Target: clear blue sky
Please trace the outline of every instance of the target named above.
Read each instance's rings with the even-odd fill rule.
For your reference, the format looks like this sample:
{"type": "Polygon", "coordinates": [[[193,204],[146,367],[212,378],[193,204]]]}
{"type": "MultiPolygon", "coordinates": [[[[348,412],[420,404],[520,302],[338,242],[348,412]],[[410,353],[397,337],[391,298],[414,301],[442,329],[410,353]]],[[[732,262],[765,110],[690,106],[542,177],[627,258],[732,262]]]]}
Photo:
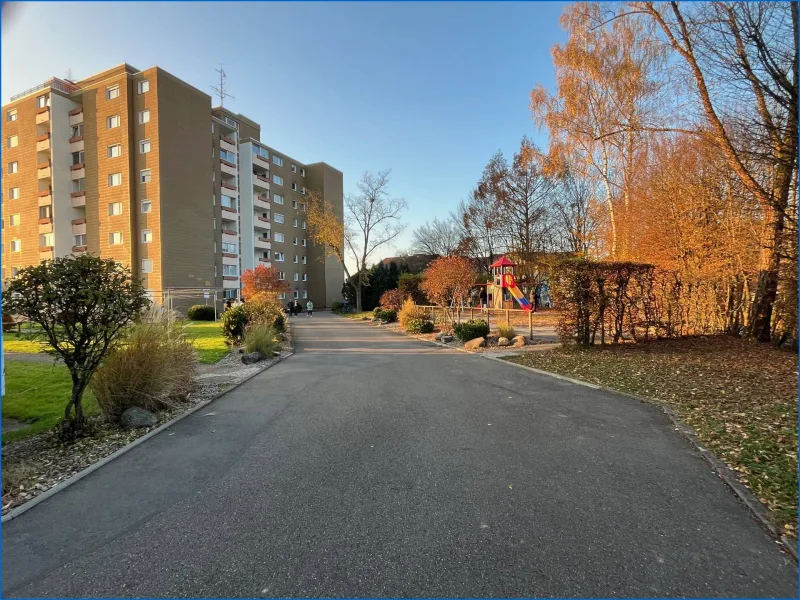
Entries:
{"type": "Polygon", "coordinates": [[[528,94],[537,82],[552,88],[555,77],[549,48],[566,37],[557,22],[564,3],[485,3],[481,2],[411,3],[123,3],[31,3],[3,9],[2,46],[2,101],[53,76],[64,77],[69,68],[76,80],[124,62],[141,69],[157,65],[210,94],[220,61],[228,74],[228,87],[236,99],[225,104],[261,124],[263,141],[304,162],[324,161],[345,172],[345,193],[352,192],[362,172],[392,168],[392,194],[407,199],[409,230],[396,246],[407,248],[411,228],[435,216],[445,216],[471,189],[491,155],[499,149],[510,155],[526,133],[545,146],[545,138],[535,132],[528,108],[528,94]]]}

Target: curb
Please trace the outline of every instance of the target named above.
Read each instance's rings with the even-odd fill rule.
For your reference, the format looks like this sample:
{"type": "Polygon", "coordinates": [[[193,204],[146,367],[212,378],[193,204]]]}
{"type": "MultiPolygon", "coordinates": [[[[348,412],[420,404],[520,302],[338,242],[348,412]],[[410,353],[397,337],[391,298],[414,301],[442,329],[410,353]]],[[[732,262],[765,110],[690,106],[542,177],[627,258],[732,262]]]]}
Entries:
{"type": "Polygon", "coordinates": [[[256,376],[282,362],[294,354],[292,346],[292,351],[280,357],[272,364],[248,376],[228,389],[193,407],[119,449],[113,453],[101,459],[20,506],[16,507],[3,516],[0,523],[5,523],[16,518],[52,496],[76,483],[96,470],[111,462],[154,436],[234,390],[256,376]]]}
{"type": "Polygon", "coordinates": [[[798,563],[798,543],[784,535],[769,521],[767,509],[738,479],[732,469],[719,459],[709,450],[700,444],[695,431],[683,423],[672,408],[665,403],[656,399],[643,397],[551,372],[519,364],[505,359],[450,346],[437,341],[423,340],[409,336],[400,331],[395,331],[400,335],[442,347],[498,362],[538,374],[596,390],[618,395],[659,407],[667,415],[677,431],[698,451],[701,456],[712,468],[717,475],[746,507],[754,518],[782,547],[798,563]]]}

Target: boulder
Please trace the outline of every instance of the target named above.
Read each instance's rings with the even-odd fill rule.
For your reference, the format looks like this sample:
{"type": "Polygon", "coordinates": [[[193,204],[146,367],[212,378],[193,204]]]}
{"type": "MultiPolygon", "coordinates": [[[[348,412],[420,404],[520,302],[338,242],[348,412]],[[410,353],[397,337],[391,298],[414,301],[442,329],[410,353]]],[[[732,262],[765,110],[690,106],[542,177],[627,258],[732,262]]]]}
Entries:
{"type": "Polygon", "coordinates": [[[510,341],[505,337],[500,337],[497,342],[497,345],[501,347],[506,347],[510,345],[510,341]]]}
{"type": "Polygon", "coordinates": [[[522,335],[517,335],[511,340],[511,344],[515,347],[521,347],[526,345],[526,338],[522,335]]]}
{"type": "Polygon", "coordinates": [[[496,334],[488,334],[485,339],[487,344],[495,344],[498,342],[499,338],[500,337],[496,334]]]}
{"type": "Polygon", "coordinates": [[[262,355],[258,352],[254,352],[252,353],[247,353],[242,356],[242,363],[247,365],[254,364],[263,359],[262,355]]]}
{"type": "Polygon", "coordinates": [[[464,344],[464,348],[468,350],[475,350],[482,347],[486,347],[486,341],[484,337],[479,337],[469,341],[464,344]]]}
{"type": "Polygon", "coordinates": [[[144,409],[137,407],[132,407],[125,410],[120,417],[120,426],[126,429],[132,429],[155,426],[158,423],[156,415],[144,409]]]}
{"type": "Polygon", "coordinates": [[[439,341],[443,343],[449,343],[453,341],[454,340],[454,336],[450,335],[442,335],[439,341]]]}

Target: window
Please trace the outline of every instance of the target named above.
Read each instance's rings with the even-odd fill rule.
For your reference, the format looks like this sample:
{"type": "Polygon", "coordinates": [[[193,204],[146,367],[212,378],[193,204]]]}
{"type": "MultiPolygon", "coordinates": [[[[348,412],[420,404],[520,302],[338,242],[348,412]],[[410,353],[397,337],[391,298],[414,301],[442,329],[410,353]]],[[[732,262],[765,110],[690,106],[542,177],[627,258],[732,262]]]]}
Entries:
{"type": "Polygon", "coordinates": [[[282,177],[275,174],[273,174],[273,182],[278,185],[283,185],[283,179],[282,177]]]}
{"type": "Polygon", "coordinates": [[[40,235],[40,239],[39,241],[41,247],[54,247],[54,233],[49,233],[40,235]]]}
{"type": "Polygon", "coordinates": [[[297,210],[298,204],[296,200],[292,200],[292,208],[297,210]]]}
{"type": "Polygon", "coordinates": [[[269,155],[267,150],[264,148],[259,146],[253,145],[253,153],[267,160],[269,159],[269,155]]]}
{"type": "Polygon", "coordinates": [[[17,135],[13,135],[8,137],[7,141],[7,145],[9,148],[13,148],[18,146],[18,137],[17,135]]]}
{"type": "Polygon", "coordinates": [[[87,244],[86,238],[86,234],[77,234],[73,235],[73,246],[77,247],[86,246],[87,244]]]}
{"type": "Polygon", "coordinates": [[[16,277],[17,276],[19,272],[19,268],[15,267],[12,267],[11,269],[11,273],[12,277],[16,277]]]}
{"type": "Polygon", "coordinates": [[[295,289],[293,293],[295,299],[298,299],[299,297],[299,293],[297,289],[295,289]]]}
{"type": "Polygon", "coordinates": [[[278,279],[281,280],[285,280],[285,273],[282,271],[278,271],[278,279]]]}
{"type": "Polygon", "coordinates": [[[14,199],[18,199],[20,196],[19,188],[17,187],[13,187],[15,188],[9,188],[9,199],[14,200],[14,199]]]}
{"type": "Polygon", "coordinates": [[[298,221],[295,217],[295,219],[293,219],[293,227],[298,227],[298,221]]]}
{"type": "Polygon", "coordinates": [[[11,240],[10,245],[10,251],[13,252],[20,252],[21,250],[21,241],[17,239],[15,240],[11,240]]]}
{"type": "Polygon", "coordinates": [[[276,204],[283,205],[284,203],[284,199],[282,195],[278,194],[273,194],[273,202],[276,204]]]}
{"type": "Polygon", "coordinates": [[[235,164],[236,162],[236,154],[232,152],[224,150],[221,147],[220,152],[220,159],[235,164]]]}
{"type": "Polygon", "coordinates": [[[236,199],[227,195],[223,193],[221,196],[221,206],[229,208],[236,210],[236,199]]]}
{"type": "Polygon", "coordinates": [[[10,122],[16,121],[18,117],[17,113],[17,109],[11,109],[7,111],[7,121],[10,122]]]}
{"type": "Polygon", "coordinates": [[[141,201],[141,212],[144,213],[150,213],[152,208],[150,199],[146,199],[141,201]]]}
{"type": "Polygon", "coordinates": [[[83,124],[77,124],[79,125],[72,126],[71,133],[71,137],[73,138],[78,137],[82,137],[83,135],[83,124]]]}
{"type": "Polygon", "coordinates": [[[13,174],[18,172],[18,164],[17,160],[12,162],[8,163],[8,172],[9,174],[13,174]]]}
{"type": "Polygon", "coordinates": [[[302,281],[307,281],[307,274],[304,273],[302,276],[302,281]]]}
{"type": "Polygon", "coordinates": [[[292,181],[291,188],[293,191],[297,191],[297,184],[293,182],[292,181]]]}
{"type": "Polygon", "coordinates": [[[222,252],[228,254],[237,254],[237,244],[228,242],[222,242],[222,252]]]}
{"type": "Polygon", "coordinates": [[[76,193],[85,192],[85,178],[79,178],[81,179],[72,180],[72,192],[76,193]]]}
{"type": "Polygon", "coordinates": [[[231,118],[227,116],[224,116],[224,121],[229,125],[237,129],[238,129],[238,122],[231,118]]]}
{"type": "Polygon", "coordinates": [[[296,173],[297,172],[297,168],[295,164],[293,164],[292,163],[291,168],[292,173],[296,173]]]}
{"type": "Polygon", "coordinates": [[[275,213],[274,216],[274,222],[278,224],[283,224],[285,219],[284,220],[284,215],[279,213],[275,213]]]}
{"type": "Polygon", "coordinates": [[[306,194],[306,189],[307,188],[303,187],[301,189],[301,194],[304,195],[306,194]]]}
{"type": "Polygon", "coordinates": [[[302,240],[302,246],[305,247],[307,246],[307,241],[304,237],[302,240]]]}
{"type": "Polygon", "coordinates": [[[108,100],[118,98],[120,93],[119,85],[114,85],[106,88],[106,99],[108,100]]]}
{"type": "Polygon", "coordinates": [[[140,152],[140,153],[144,154],[145,153],[149,153],[151,150],[151,144],[149,139],[144,139],[146,140],[141,140],[139,144],[140,152]]]}
{"type": "Polygon", "coordinates": [[[37,97],[36,101],[36,105],[38,109],[44,108],[48,106],[48,96],[47,94],[37,97]]]}
{"type": "Polygon", "coordinates": [[[150,120],[150,113],[149,109],[146,109],[139,112],[139,123],[142,124],[148,123],[150,120]]]}
{"type": "Polygon", "coordinates": [[[144,244],[151,243],[153,238],[152,231],[153,230],[147,229],[143,230],[142,231],[142,243],[144,244]]]}
{"type": "Polygon", "coordinates": [[[305,212],[306,210],[306,203],[304,202],[302,203],[301,204],[300,209],[305,212]]]}
{"type": "Polygon", "coordinates": [[[215,231],[216,229],[216,217],[214,217],[213,220],[213,225],[212,227],[215,231]]]}
{"type": "MultiPolygon", "coordinates": [[[[279,297],[279,299],[284,300],[286,299],[286,295],[285,292],[280,292],[279,297]]],[[[13,274],[11,275],[16,275],[16,273],[11,273],[13,274]]],[[[12,271],[13,272],[13,268],[12,271]]]]}
{"type": "Polygon", "coordinates": [[[121,144],[115,144],[108,146],[108,150],[107,154],[108,158],[113,158],[121,156],[121,144]]]}
{"type": "Polygon", "coordinates": [[[273,154],[273,163],[279,166],[283,166],[283,162],[282,158],[278,156],[273,154]]]}
{"type": "Polygon", "coordinates": [[[283,252],[275,252],[275,260],[278,262],[284,262],[285,260],[285,256],[283,252]]]}
{"type": "Polygon", "coordinates": [[[299,263],[299,259],[298,255],[294,255],[293,262],[294,264],[298,264],[299,263]]]}
{"type": "Polygon", "coordinates": [[[120,126],[120,116],[118,115],[113,115],[115,116],[111,116],[107,117],[107,127],[108,129],[115,128],[120,126]]]}
{"type": "Polygon", "coordinates": [[[149,183],[151,180],[151,170],[149,169],[144,169],[140,171],[140,182],[143,183],[149,183]]]}
{"type": "Polygon", "coordinates": [[[274,235],[274,241],[277,242],[284,242],[284,234],[279,232],[276,232],[274,235]]]}
{"type": "Polygon", "coordinates": [[[297,237],[293,237],[293,245],[298,245],[298,239],[297,237]]]}
{"type": "Polygon", "coordinates": [[[142,265],[141,269],[142,273],[152,273],[153,269],[153,263],[152,259],[143,259],[142,261],[142,265]]]}
{"type": "Polygon", "coordinates": [[[263,257],[267,259],[270,259],[271,251],[269,250],[265,250],[267,251],[263,251],[263,257]]]}
{"type": "Polygon", "coordinates": [[[303,221],[302,224],[302,229],[305,230],[306,230],[307,226],[306,221],[303,221]]]}
{"type": "Polygon", "coordinates": [[[307,264],[307,260],[306,256],[303,256],[302,259],[302,264],[307,264]]]}
{"type": "Polygon", "coordinates": [[[121,215],[123,211],[123,206],[121,202],[116,202],[108,204],[109,209],[108,212],[109,216],[114,216],[121,215]]]}
{"type": "Polygon", "coordinates": [[[52,206],[50,205],[40,206],[38,214],[40,219],[48,219],[52,218],[52,206]]]}
{"type": "Polygon", "coordinates": [[[9,218],[9,225],[13,227],[14,226],[18,226],[20,223],[20,214],[11,214],[9,218]]]}
{"type": "Polygon", "coordinates": [[[148,92],[150,88],[149,87],[149,80],[143,80],[138,82],[138,93],[141,94],[148,92]]]}
{"type": "Polygon", "coordinates": [[[72,166],[80,165],[85,163],[85,151],[72,152],[72,166]]]}
{"type": "Polygon", "coordinates": [[[223,295],[224,299],[235,299],[237,296],[237,290],[233,288],[229,288],[224,290],[223,295]]]}
{"type": "Polygon", "coordinates": [[[303,290],[302,293],[302,297],[303,299],[307,299],[307,290],[303,290]]]}
{"type": "Polygon", "coordinates": [[[113,174],[109,174],[108,179],[108,186],[111,187],[120,186],[122,182],[122,173],[115,173],[113,174]]]}
{"type": "Polygon", "coordinates": [[[237,265],[233,265],[223,264],[223,276],[238,276],[238,269],[237,265]]]}
{"type": "Polygon", "coordinates": [[[301,168],[300,171],[301,176],[305,177],[306,173],[306,172],[304,168],[301,168]]]}
{"type": "Polygon", "coordinates": [[[110,232],[109,235],[109,245],[118,245],[122,244],[122,232],[110,232]]]}
{"type": "Polygon", "coordinates": [[[299,281],[299,275],[298,273],[294,273],[294,281],[299,281]]]}

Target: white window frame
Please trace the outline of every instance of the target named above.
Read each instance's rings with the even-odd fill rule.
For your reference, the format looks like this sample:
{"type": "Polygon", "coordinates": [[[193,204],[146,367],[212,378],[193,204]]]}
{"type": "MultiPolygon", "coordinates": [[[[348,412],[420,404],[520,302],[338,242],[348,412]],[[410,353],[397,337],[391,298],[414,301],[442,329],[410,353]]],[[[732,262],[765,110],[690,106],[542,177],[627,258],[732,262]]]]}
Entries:
{"type": "Polygon", "coordinates": [[[285,239],[284,234],[280,232],[275,232],[274,237],[274,241],[276,242],[283,243],[285,239]]]}
{"type": "Polygon", "coordinates": [[[83,234],[73,234],[73,246],[78,247],[87,245],[86,240],[86,235],[85,233],[83,234]],[[78,243],[78,242],[82,242],[83,243],[78,243]]]}
{"type": "Polygon", "coordinates": [[[304,247],[308,246],[307,245],[307,241],[306,238],[303,238],[302,240],[302,244],[300,244],[304,247]]]}
{"type": "Polygon", "coordinates": [[[149,138],[141,140],[140,139],[139,146],[139,153],[141,154],[145,154],[150,152],[151,150],[151,143],[149,138]]]}
{"type": "Polygon", "coordinates": [[[120,115],[111,115],[106,118],[107,129],[111,129],[116,128],[120,126],[121,120],[120,115]]]}
{"type": "Polygon", "coordinates": [[[150,113],[149,109],[144,109],[140,111],[139,112],[138,120],[139,124],[145,124],[149,122],[150,122],[150,113]]]}
{"type": "Polygon", "coordinates": [[[150,87],[149,84],[149,80],[145,79],[144,79],[137,82],[137,86],[138,94],[143,94],[149,91],[150,87]]]}
{"type": "Polygon", "coordinates": [[[85,177],[73,180],[72,181],[72,185],[71,189],[73,193],[86,192],[85,177]]]}
{"type": "Polygon", "coordinates": [[[278,271],[278,279],[282,281],[285,280],[285,272],[281,271],[278,271]]]}
{"type": "Polygon", "coordinates": [[[152,203],[150,199],[143,199],[141,202],[141,213],[146,214],[151,212],[152,210],[152,203]]]}
{"type": "Polygon", "coordinates": [[[292,207],[293,209],[297,209],[298,207],[297,200],[292,200],[292,207]]]}
{"type": "Polygon", "coordinates": [[[283,178],[282,177],[278,175],[273,173],[273,182],[277,185],[283,186],[284,182],[283,178]]]}
{"type": "Polygon", "coordinates": [[[18,146],[18,136],[16,135],[12,135],[8,137],[7,142],[7,147],[9,148],[13,148],[18,146]]]}
{"type": "Polygon", "coordinates": [[[142,259],[141,264],[141,272],[144,273],[152,273],[153,271],[153,260],[151,259],[142,259]]]}
{"type": "Polygon", "coordinates": [[[304,177],[306,176],[306,172],[305,168],[301,168],[300,171],[301,176],[304,177]]]}
{"type": "Polygon", "coordinates": [[[273,154],[273,163],[281,167],[283,166],[283,159],[279,156],[275,154],[273,154]]]}
{"type": "Polygon", "coordinates": [[[123,202],[112,202],[108,204],[108,216],[118,216],[123,214],[123,202]],[[118,212],[115,211],[118,207],[118,212]]]}
{"type": "Polygon", "coordinates": [[[283,214],[279,213],[274,213],[273,216],[273,221],[277,224],[284,224],[285,220],[285,218],[283,214]]]}
{"type": "Polygon", "coordinates": [[[108,175],[108,187],[116,187],[122,185],[122,173],[112,173],[108,175]],[[119,181],[115,184],[114,181],[119,181]]]}
{"type": "Polygon", "coordinates": [[[18,226],[19,226],[20,222],[20,213],[16,213],[9,215],[9,226],[13,227],[18,226]]]}
{"type": "Polygon", "coordinates": [[[153,234],[151,229],[143,229],[141,232],[141,244],[147,244],[152,243],[153,239],[153,234]]]}
{"type": "Polygon", "coordinates": [[[120,93],[120,88],[119,83],[111,86],[107,86],[105,94],[106,100],[114,99],[119,97],[120,93]]]}
{"type": "Polygon", "coordinates": [[[295,264],[299,264],[299,256],[295,254],[293,258],[293,263],[295,264]]]}
{"type": "Polygon", "coordinates": [[[112,144],[107,147],[107,158],[114,158],[122,156],[122,149],[121,144],[112,144]],[[114,153],[116,150],[116,154],[114,153]]]}
{"type": "Polygon", "coordinates": [[[294,281],[297,282],[299,281],[299,275],[296,271],[294,274],[294,281]]]}
{"type": "Polygon", "coordinates": [[[238,277],[239,275],[238,269],[238,265],[223,264],[223,276],[233,276],[238,277]],[[227,272],[225,271],[229,269],[227,268],[232,268],[233,272],[227,272]]]}
{"type": "Polygon", "coordinates": [[[305,265],[307,264],[307,258],[306,256],[302,256],[302,264],[305,265]]]}
{"type": "Polygon", "coordinates": [[[294,181],[293,183],[292,181],[291,186],[292,191],[297,191],[297,185],[294,181]]]}
{"type": "Polygon", "coordinates": [[[302,281],[305,282],[307,281],[307,274],[305,273],[303,273],[302,277],[302,281]]]}
{"type": "Polygon", "coordinates": [[[278,262],[285,262],[285,254],[282,252],[275,252],[275,261],[278,262]]]}
{"type": "Polygon", "coordinates": [[[10,252],[21,252],[21,240],[17,239],[12,239],[10,242],[10,252]]]}
{"type": "Polygon", "coordinates": [[[303,289],[305,290],[302,290],[302,298],[304,299],[308,299],[307,290],[303,289]]]}
{"type": "Polygon", "coordinates": [[[293,245],[297,246],[298,244],[298,237],[294,236],[293,239],[293,245]]]}
{"type": "Polygon", "coordinates": [[[109,232],[109,246],[122,245],[123,243],[123,234],[119,230],[114,232],[109,232]],[[119,241],[114,242],[115,236],[119,236],[119,241]]]}
{"type": "Polygon", "coordinates": [[[9,188],[8,195],[9,196],[9,200],[15,200],[20,198],[20,188],[18,187],[11,187],[13,188],[9,188]]]}
{"type": "Polygon", "coordinates": [[[12,122],[17,121],[18,117],[18,109],[9,109],[7,112],[7,122],[12,122]]]}
{"type": "Polygon", "coordinates": [[[48,96],[49,95],[46,94],[39,96],[36,99],[36,105],[37,109],[46,108],[49,104],[48,100],[48,96]]]}
{"type": "Polygon", "coordinates": [[[272,199],[274,203],[280,205],[284,205],[284,198],[282,195],[273,193],[272,199]]]}
{"type": "Polygon", "coordinates": [[[79,124],[72,126],[71,137],[71,138],[78,137],[82,137],[83,135],[83,123],[79,123],[79,124]]]}
{"type": "Polygon", "coordinates": [[[18,172],[18,161],[13,161],[9,163],[8,164],[8,173],[10,174],[14,174],[18,172]]]}
{"type": "Polygon", "coordinates": [[[292,163],[291,168],[292,173],[296,173],[297,171],[297,167],[294,163],[293,165],[292,163]]]}
{"type": "Polygon", "coordinates": [[[294,298],[295,299],[299,299],[299,292],[296,288],[293,292],[294,298]]]}
{"type": "Polygon", "coordinates": [[[151,169],[147,168],[149,169],[144,169],[140,170],[139,183],[144,184],[152,182],[152,174],[151,169]]]}
{"type": "Polygon", "coordinates": [[[306,221],[303,221],[302,224],[302,229],[305,230],[307,229],[307,225],[306,221]]]}
{"type": "Polygon", "coordinates": [[[40,234],[40,246],[45,247],[54,247],[54,233],[50,232],[51,233],[40,234]]]}
{"type": "Polygon", "coordinates": [[[298,227],[298,221],[295,217],[293,220],[293,227],[296,228],[298,227]]]}

